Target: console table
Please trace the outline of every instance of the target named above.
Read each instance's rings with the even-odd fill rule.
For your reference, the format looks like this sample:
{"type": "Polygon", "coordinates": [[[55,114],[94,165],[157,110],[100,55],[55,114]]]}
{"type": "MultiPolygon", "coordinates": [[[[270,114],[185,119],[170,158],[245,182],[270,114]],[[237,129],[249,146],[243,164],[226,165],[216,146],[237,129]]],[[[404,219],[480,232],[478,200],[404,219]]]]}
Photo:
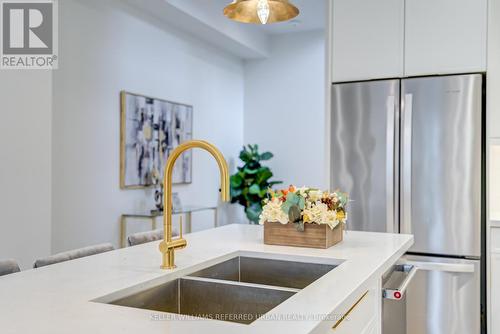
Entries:
{"type": "MultiPolygon", "coordinates": [[[[163,212],[159,212],[153,209],[150,214],[122,214],[120,220],[121,242],[121,248],[126,247],[127,231],[127,220],[132,219],[143,219],[151,221],[151,230],[155,230],[158,228],[157,221],[157,217],[163,217],[163,212]]],[[[181,214],[185,216],[186,233],[192,232],[192,213],[201,211],[212,210],[214,213],[214,227],[218,227],[217,206],[183,206],[181,209],[173,210],[173,214],[181,214]]]]}

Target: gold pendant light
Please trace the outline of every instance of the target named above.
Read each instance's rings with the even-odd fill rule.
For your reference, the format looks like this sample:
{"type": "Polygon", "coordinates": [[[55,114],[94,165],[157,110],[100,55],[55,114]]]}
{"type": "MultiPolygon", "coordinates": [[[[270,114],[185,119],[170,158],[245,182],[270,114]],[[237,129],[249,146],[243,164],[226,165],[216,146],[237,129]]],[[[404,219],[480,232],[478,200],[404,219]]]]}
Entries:
{"type": "Polygon", "coordinates": [[[299,9],[292,4],[287,0],[234,0],[232,3],[225,7],[224,12],[225,16],[232,20],[244,23],[264,24],[287,21],[294,18],[299,15],[299,9]]]}

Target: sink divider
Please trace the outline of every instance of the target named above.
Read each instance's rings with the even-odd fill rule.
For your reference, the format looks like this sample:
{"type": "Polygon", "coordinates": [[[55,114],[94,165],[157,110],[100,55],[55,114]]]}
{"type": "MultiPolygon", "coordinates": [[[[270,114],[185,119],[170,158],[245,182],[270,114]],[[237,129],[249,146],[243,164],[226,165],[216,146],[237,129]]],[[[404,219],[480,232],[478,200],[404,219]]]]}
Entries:
{"type": "Polygon", "coordinates": [[[284,287],[278,286],[269,285],[254,283],[240,282],[221,279],[217,279],[200,277],[190,276],[189,275],[181,278],[181,279],[195,281],[206,282],[213,283],[226,284],[234,286],[240,286],[266,289],[284,291],[294,293],[301,291],[301,289],[284,287]]]}

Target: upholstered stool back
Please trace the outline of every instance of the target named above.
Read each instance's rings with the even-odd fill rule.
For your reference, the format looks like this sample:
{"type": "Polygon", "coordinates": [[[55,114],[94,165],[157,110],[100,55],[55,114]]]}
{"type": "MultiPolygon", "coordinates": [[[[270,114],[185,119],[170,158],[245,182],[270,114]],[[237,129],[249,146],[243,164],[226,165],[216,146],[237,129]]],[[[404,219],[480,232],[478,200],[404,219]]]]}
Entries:
{"type": "Polygon", "coordinates": [[[115,249],[111,244],[107,243],[103,244],[82,248],[60,253],[44,258],[38,259],[34,264],[34,268],[39,268],[45,266],[67,261],[89,256],[98,254],[113,250],[115,249]]]}
{"type": "Polygon", "coordinates": [[[13,260],[0,260],[0,276],[6,275],[18,272],[20,271],[20,269],[17,263],[13,260]]]}
{"type": "MultiPolygon", "coordinates": [[[[128,239],[128,244],[129,246],[133,246],[146,243],[155,241],[163,239],[164,235],[163,229],[159,229],[157,230],[156,230],[145,232],[138,233],[128,236],[127,241],[128,239]]],[[[173,236],[179,235],[175,232],[173,236]]]]}

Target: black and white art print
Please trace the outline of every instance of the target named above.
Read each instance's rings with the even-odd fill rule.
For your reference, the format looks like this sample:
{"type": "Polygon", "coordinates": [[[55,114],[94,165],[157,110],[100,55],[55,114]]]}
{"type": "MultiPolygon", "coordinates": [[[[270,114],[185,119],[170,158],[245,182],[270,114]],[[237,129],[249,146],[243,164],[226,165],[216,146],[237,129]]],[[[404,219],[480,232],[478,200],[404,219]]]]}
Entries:
{"type": "MultiPolygon", "coordinates": [[[[181,143],[192,139],[193,106],[168,101],[130,93],[122,91],[121,96],[121,188],[142,188],[152,186],[158,179],[163,180],[164,167],[170,153],[174,149],[181,143]]],[[[178,159],[173,172],[173,184],[192,183],[192,153],[189,149],[178,159]]]]}

